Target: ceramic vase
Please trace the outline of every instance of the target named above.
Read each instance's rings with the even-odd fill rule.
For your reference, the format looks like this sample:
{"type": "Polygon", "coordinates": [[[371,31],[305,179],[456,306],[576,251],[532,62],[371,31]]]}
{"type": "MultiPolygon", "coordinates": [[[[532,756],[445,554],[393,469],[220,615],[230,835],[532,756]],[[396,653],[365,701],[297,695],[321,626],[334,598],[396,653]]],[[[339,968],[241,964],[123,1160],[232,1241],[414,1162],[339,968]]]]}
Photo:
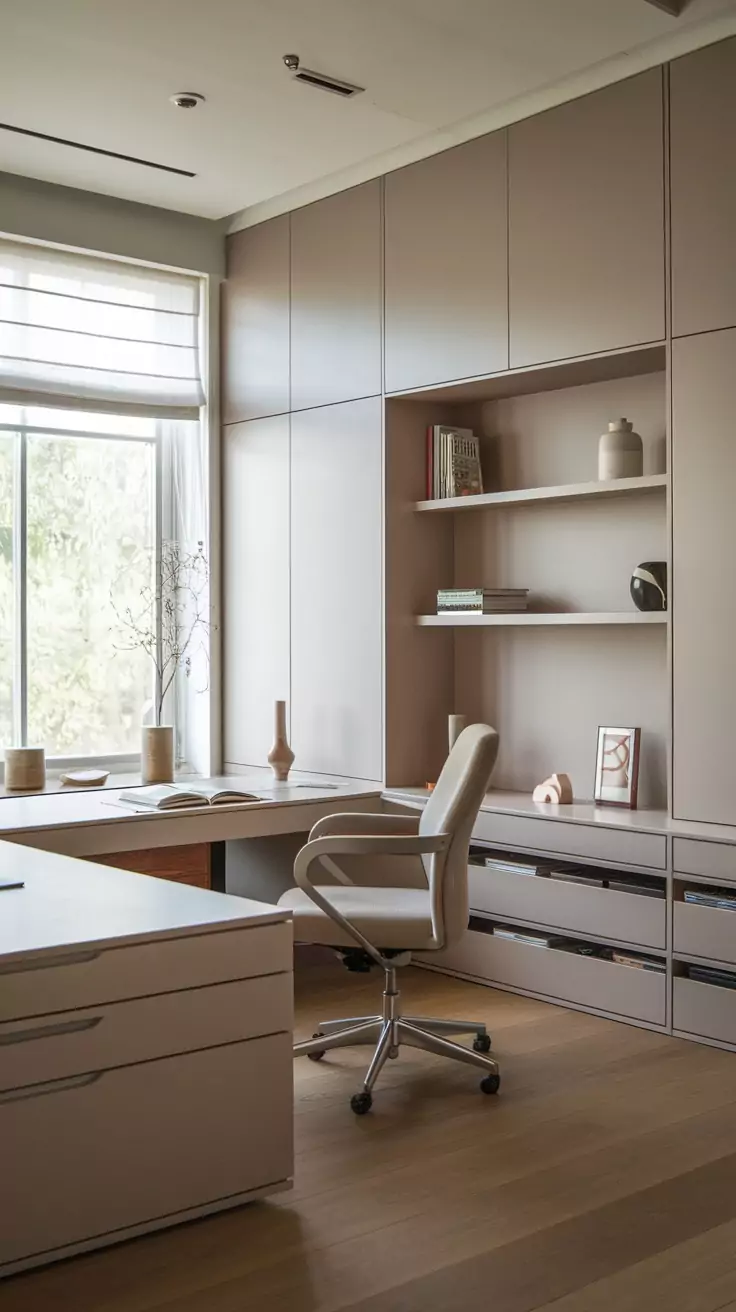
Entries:
{"type": "Polygon", "coordinates": [[[638,610],[646,612],[667,610],[667,562],[657,561],[647,561],[638,565],[632,575],[630,583],[630,594],[638,610]]]}
{"type": "Polygon", "coordinates": [[[286,733],[286,701],[275,701],[275,721],[274,744],[267,758],[277,781],[284,782],[288,780],[289,772],[294,760],[294,754],[289,745],[286,733]]]}
{"type": "Polygon", "coordinates": [[[45,767],[45,751],[43,747],[19,747],[5,749],[5,787],[6,791],[41,790],[45,787],[46,776],[45,767]]]}
{"type": "Polygon", "coordinates": [[[174,778],[174,732],[172,726],[143,726],[141,732],[141,782],[146,785],[173,782],[174,778]]]}
{"type": "Polygon", "coordinates": [[[609,423],[607,431],[599,439],[598,472],[599,481],[607,481],[615,479],[641,476],[643,472],[643,445],[641,437],[634,431],[632,423],[624,418],[609,423]]]}

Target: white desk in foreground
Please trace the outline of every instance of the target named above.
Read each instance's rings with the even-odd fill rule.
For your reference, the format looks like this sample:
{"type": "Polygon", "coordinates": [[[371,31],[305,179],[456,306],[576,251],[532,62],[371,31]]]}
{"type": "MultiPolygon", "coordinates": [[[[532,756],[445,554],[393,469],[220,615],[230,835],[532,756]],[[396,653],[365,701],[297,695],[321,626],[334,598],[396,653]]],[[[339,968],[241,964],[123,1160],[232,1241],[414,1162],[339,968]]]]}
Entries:
{"type": "Polygon", "coordinates": [[[0,873],[26,881],[23,890],[0,892],[0,1141],[4,1147],[0,1180],[0,1275],[235,1205],[289,1186],[292,1174],[292,932],[285,915],[273,907],[0,842],[0,873]]]}

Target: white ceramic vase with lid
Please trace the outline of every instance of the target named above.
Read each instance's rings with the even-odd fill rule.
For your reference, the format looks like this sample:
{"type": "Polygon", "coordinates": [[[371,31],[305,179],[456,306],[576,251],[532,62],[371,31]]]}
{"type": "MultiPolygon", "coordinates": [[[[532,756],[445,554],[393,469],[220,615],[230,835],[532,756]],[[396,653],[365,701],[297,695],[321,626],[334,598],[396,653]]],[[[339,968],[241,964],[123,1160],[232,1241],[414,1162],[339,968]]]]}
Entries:
{"type": "Polygon", "coordinates": [[[599,465],[598,476],[600,481],[607,481],[621,478],[638,477],[643,474],[643,445],[641,437],[633,429],[633,424],[624,417],[608,424],[608,431],[601,436],[599,442],[599,465]]]}

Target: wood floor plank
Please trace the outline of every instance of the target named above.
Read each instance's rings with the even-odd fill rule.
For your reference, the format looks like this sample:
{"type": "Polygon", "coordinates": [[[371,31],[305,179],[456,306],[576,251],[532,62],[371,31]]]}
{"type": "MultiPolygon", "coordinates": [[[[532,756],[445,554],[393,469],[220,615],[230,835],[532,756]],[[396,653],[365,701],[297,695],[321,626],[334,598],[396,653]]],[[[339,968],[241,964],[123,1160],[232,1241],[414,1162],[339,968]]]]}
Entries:
{"type": "MultiPolygon", "coordinates": [[[[686,1288],[689,1270],[725,1304],[734,1297],[719,1248],[708,1248],[707,1235],[729,1234],[736,1196],[736,1059],[730,1054],[421,971],[407,973],[405,1007],[420,1014],[477,1015],[491,1026],[503,1073],[503,1094],[496,1100],[481,1097],[473,1071],[414,1052],[387,1067],[371,1116],[356,1120],[345,1103],[366,1061],[367,1051],[296,1065],[298,1174],[294,1193],[1,1283],[0,1312],[265,1312],[392,1312],[401,1308],[476,1310],[496,1287],[495,1312],[525,1312],[554,1304],[558,1312],[608,1312],[612,1290],[621,1290],[617,1312],[650,1312],[649,1292],[672,1281],[668,1255],[681,1254],[681,1284],[686,1288]],[[483,1268],[486,1282],[477,1288],[476,1273],[483,1268]]],[[[344,976],[332,959],[299,967],[297,997],[300,1031],[310,1033],[320,1017],[374,1010],[377,979],[344,976]]],[[[671,1308],[671,1312],[716,1312],[707,1302],[671,1308]]]]}

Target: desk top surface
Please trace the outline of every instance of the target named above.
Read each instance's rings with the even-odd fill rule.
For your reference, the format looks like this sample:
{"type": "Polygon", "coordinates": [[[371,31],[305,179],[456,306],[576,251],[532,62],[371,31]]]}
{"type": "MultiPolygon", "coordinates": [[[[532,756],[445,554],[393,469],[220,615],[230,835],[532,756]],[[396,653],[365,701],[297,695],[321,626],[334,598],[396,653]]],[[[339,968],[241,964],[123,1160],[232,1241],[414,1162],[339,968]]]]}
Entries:
{"type": "Polygon", "coordinates": [[[7,842],[0,842],[0,877],[24,881],[24,888],[0,890],[0,964],[30,954],[73,953],[91,946],[98,948],[181,935],[274,923],[288,918],[278,908],[267,904],[116,869],[7,842]]]}

